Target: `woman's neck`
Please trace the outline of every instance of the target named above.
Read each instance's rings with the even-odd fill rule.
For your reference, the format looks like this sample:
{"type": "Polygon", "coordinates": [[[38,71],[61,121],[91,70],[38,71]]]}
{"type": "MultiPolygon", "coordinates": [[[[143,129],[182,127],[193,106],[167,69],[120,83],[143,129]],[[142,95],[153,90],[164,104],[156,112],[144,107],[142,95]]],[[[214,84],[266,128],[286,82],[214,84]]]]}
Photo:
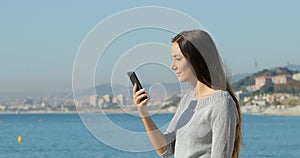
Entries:
{"type": "Polygon", "coordinates": [[[222,90],[216,90],[211,88],[204,84],[199,81],[198,81],[193,84],[195,92],[195,98],[202,99],[200,98],[205,98],[210,96],[221,91],[222,90]]]}

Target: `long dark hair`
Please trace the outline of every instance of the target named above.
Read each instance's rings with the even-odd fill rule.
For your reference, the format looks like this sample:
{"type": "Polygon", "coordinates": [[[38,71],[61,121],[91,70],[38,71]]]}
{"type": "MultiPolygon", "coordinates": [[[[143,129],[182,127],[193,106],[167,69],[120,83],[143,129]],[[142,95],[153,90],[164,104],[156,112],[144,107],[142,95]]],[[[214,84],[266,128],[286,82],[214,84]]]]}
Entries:
{"type": "Polygon", "coordinates": [[[238,101],[231,88],[230,82],[226,76],[225,70],[222,62],[221,57],[218,52],[217,48],[209,34],[207,32],[200,30],[193,30],[191,31],[184,31],[180,33],[172,39],[172,43],[177,42],[184,56],[189,62],[193,68],[195,74],[198,80],[202,83],[213,89],[221,90],[225,90],[229,92],[235,103],[237,108],[239,121],[236,127],[236,131],[235,138],[234,147],[232,155],[232,158],[238,158],[240,153],[240,146],[242,138],[242,120],[239,102],[238,101]]]}

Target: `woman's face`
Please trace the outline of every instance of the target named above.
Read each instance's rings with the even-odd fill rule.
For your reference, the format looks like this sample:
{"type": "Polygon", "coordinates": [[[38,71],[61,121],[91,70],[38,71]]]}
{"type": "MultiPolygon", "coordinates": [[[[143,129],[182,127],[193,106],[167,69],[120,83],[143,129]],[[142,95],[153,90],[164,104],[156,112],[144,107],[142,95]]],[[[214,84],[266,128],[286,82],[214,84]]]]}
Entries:
{"type": "Polygon", "coordinates": [[[173,71],[174,70],[177,76],[179,81],[182,82],[187,82],[194,83],[198,80],[197,79],[192,70],[192,67],[186,59],[182,53],[179,46],[177,42],[173,42],[172,45],[172,54],[171,52],[172,58],[172,63],[170,67],[173,71]]]}

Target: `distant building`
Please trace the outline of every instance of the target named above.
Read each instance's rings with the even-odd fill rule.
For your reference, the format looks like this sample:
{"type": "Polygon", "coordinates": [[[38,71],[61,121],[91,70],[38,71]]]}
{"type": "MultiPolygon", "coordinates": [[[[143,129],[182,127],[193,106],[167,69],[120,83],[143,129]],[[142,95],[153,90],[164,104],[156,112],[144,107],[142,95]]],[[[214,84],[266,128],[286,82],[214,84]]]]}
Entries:
{"type": "Polygon", "coordinates": [[[33,99],[29,98],[27,98],[23,100],[24,105],[32,105],[33,103],[33,99]]]}
{"type": "Polygon", "coordinates": [[[98,105],[103,106],[105,104],[105,100],[103,98],[99,98],[98,103],[98,105]]]}
{"type": "Polygon", "coordinates": [[[0,105],[0,111],[5,111],[6,110],[6,106],[4,105],[0,105]]]}
{"type": "Polygon", "coordinates": [[[47,103],[46,102],[42,102],[41,106],[43,107],[47,106],[47,103]]]}
{"type": "Polygon", "coordinates": [[[98,95],[91,95],[89,99],[89,104],[93,106],[97,106],[98,104],[97,105],[98,99],[98,95]]]}
{"type": "Polygon", "coordinates": [[[240,102],[243,102],[244,98],[248,96],[248,94],[242,91],[236,91],[235,94],[237,98],[240,102]]]}
{"type": "Polygon", "coordinates": [[[266,82],[271,80],[271,77],[269,76],[259,76],[255,78],[255,84],[253,88],[254,92],[256,90],[258,90],[266,84],[266,82]]]}
{"type": "Polygon", "coordinates": [[[126,101],[126,97],[123,95],[121,94],[116,97],[118,102],[119,102],[120,105],[124,105],[126,101]]]}
{"type": "Polygon", "coordinates": [[[255,105],[260,106],[265,106],[269,105],[266,100],[254,100],[251,102],[255,105]]]}
{"type": "Polygon", "coordinates": [[[288,80],[292,80],[292,76],[288,74],[281,74],[283,75],[279,75],[272,77],[272,82],[275,84],[286,84],[288,80]]]}
{"type": "Polygon", "coordinates": [[[108,94],[107,94],[103,96],[104,101],[107,103],[112,103],[112,96],[111,96],[108,94]]]}
{"type": "Polygon", "coordinates": [[[117,98],[112,98],[112,103],[117,104],[118,102],[117,98]]]}
{"type": "Polygon", "coordinates": [[[297,74],[293,74],[292,79],[295,80],[300,81],[300,73],[295,73],[297,74]]]}
{"type": "Polygon", "coordinates": [[[76,99],[75,104],[77,107],[81,107],[82,105],[82,101],[81,100],[77,100],[76,99]]]}

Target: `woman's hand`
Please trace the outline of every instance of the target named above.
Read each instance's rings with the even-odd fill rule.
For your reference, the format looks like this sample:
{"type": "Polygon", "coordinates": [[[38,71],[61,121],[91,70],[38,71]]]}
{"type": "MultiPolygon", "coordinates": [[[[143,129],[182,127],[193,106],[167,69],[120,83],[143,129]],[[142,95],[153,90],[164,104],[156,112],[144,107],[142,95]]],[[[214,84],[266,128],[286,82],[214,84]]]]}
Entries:
{"type": "Polygon", "coordinates": [[[147,117],[149,116],[147,108],[147,104],[150,99],[147,95],[144,88],[139,90],[138,92],[137,89],[137,85],[135,82],[133,89],[133,98],[134,102],[136,105],[139,111],[141,117],[147,117]],[[140,100],[143,98],[146,97],[148,97],[142,101],[140,100]]]}

